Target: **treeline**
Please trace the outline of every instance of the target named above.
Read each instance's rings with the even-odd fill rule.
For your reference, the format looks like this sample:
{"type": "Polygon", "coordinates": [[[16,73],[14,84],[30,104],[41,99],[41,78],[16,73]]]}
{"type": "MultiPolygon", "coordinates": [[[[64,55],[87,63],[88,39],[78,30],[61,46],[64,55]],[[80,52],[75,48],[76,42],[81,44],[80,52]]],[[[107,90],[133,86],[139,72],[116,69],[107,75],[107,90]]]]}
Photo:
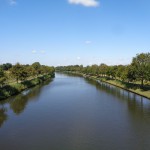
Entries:
{"type": "Polygon", "coordinates": [[[32,80],[30,79],[36,78],[43,75],[51,75],[52,78],[54,75],[55,69],[54,67],[50,67],[48,66],[42,65],[38,62],[36,62],[31,65],[23,65],[19,63],[18,63],[14,65],[13,65],[10,63],[8,63],[0,65],[0,86],[1,88],[10,83],[19,82],[23,82],[27,80],[32,80]]]}
{"type": "Polygon", "coordinates": [[[99,65],[95,65],[83,67],[82,65],[66,66],[62,66],[56,67],[56,71],[65,71],[82,73],[88,75],[94,76],[107,78],[120,80],[121,81],[131,83],[135,83],[140,82],[142,88],[145,82],[146,83],[150,82],[150,53],[140,53],[142,54],[138,54],[134,57],[133,58],[131,64],[127,65],[119,65],[109,66],[103,63],[99,65]]]}

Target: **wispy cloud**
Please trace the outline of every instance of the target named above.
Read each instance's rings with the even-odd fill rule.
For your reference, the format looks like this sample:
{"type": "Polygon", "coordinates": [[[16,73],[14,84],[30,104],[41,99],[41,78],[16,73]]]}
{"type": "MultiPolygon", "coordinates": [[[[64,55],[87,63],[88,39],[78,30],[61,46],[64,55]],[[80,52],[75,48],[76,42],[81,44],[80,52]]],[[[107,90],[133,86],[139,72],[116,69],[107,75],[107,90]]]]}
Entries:
{"type": "Polygon", "coordinates": [[[32,50],[33,55],[34,54],[38,52],[36,50],[32,50]]]}
{"type": "Polygon", "coordinates": [[[16,5],[17,3],[17,1],[15,0],[9,0],[9,4],[12,5],[16,5]]]}
{"type": "Polygon", "coordinates": [[[34,54],[39,54],[37,55],[45,54],[47,52],[44,50],[32,50],[31,53],[34,54]]]}
{"type": "Polygon", "coordinates": [[[88,40],[84,42],[86,43],[84,44],[91,44],[93,42],[89,40],[88,40]]]}
{"type": "Polygon", "coordinates": [[[45,50],[41,50],[40,53],[45,54],[46,51],[45,50]]]}
{"type": "Polygon", "coordinates": [[[99,2],[96,0],[69,0],[67,1],[71,4],[82,5],[88,7],[95,7],[99,6],[99,2]]]}
{"type": "Polygon", "coordinates": [[[78,60],[80,60],[82,58],[78,56],[77,59],[78,60]]]}

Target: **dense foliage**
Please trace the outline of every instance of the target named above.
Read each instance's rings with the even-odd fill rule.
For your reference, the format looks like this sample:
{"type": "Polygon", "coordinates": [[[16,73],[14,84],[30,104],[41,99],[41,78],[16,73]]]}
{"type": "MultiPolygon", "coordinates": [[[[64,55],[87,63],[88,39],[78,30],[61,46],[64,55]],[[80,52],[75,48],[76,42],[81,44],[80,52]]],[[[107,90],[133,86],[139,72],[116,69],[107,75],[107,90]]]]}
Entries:
{"type": "Polygon", "coordinates": [[[56,67],[56,70],[59,71],[67,71],[83,73],[83,74],[96,76],[100,77],[104,77],[114,79],[120,80],[124,82],[134,82],[134,83],[139,81],[141,82],[141,86],[143,86],[144,82],[147,83],[150,81],[150,53],[140,53],[142,54],[138,54],[132,59],[132,63],[129,65],[121,65],[109,66],[105,64],[95,65],[84,67],[82,65],[66,66],[62,66],[56,67]]]}
{"type": "Polygon", "coordinates": [[[22,82],[24,81],[33,79],[40,76],[47,75],[51,75],[51,77],[54,76],[54,71],[55,71],[54,67],[50,67],[48,66],[42,65],[38,62],[36,62],[31,65],[23,65],[19,63],[18,63],[14,65],[13,65],[9,63],[4,64],[0,65],[0,87],[2,87],[7,84],[16,82],[19,83],[17,82],[22,82]]]}

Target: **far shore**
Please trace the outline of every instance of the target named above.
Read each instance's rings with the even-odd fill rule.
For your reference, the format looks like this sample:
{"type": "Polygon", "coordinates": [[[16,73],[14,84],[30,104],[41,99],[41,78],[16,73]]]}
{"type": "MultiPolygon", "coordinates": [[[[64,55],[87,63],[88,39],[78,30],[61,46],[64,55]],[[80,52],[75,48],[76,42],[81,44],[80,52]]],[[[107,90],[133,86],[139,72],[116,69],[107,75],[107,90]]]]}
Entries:
{"type": "Polygon", "coordinates": [[[150,99],[150,89],[146,90],[141,89],[135,84],[130,83],[130,87],[128,89],[127,87],[127,83],[124,83],[120,81],[109,79],[108,81],[107,79],[103,77],[93,76],[77,72],[66,71],[63,73],[66,73],[78,75],[83,77],[86,78],[94,80],[98,82],[99,81],[104,82],[108,84],[111,84],[112,85],[128,91],[144,97],[150,99]]]}

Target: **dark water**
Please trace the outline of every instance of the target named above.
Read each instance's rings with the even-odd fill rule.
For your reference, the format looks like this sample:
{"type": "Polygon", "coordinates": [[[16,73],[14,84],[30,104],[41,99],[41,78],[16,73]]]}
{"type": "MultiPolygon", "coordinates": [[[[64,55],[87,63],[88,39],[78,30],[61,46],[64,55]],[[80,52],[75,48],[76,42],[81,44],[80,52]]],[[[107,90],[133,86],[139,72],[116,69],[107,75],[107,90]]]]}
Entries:
{"type": "Polygon", "coordinates": [[[61,74],[57,74],[55,79],[51,82],[48,82],[43,85],[34,88],[24,92],[21,94],[5,101],[0,101],[0,150],[150,150],[150,100],[147,99],[123,90],[103,83],[98,83],[78,77],[69,76],[61,74]]]}

